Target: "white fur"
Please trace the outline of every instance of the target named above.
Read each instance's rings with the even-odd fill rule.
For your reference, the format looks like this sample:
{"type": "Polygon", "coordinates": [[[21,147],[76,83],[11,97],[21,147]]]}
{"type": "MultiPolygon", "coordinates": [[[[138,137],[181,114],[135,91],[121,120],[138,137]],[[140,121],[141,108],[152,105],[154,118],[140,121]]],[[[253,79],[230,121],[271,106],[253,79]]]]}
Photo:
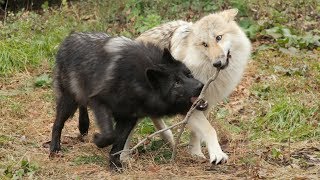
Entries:
{"type": "Polygon", "coordinates": [[[82,88],[80,87],[78,78],[75,72],[73,71],[69,73],[70,84],[70,88],[72,92],[73,92],[76,97],[77,101],[82,102],[83,98],[85,97],[83,91],[81,91],[82,88]]]}
{"type": "MultiPolygon", "coordinates": [[[[166,130],[168,131],[165,131],[160,134],[162,138],[163,139],[167,141],[171,147],[173,147],[175,143],[173,135],[171,131],[170,130],[166,130]]],[[[152,118],[154,124],[157,130],[158,129],[163,129],[167,128],[166,124],[160,119],[153,118],[153,120],[152,118]]]]}
{"type": "Polygon", "coordinates": [[[112,38],[105,44],[104,48],[106,52],[111,53],[117,53],[123,49],[122,47],[126,45],[127,44],[131,43],[135,43],[135,42],[128,38],[122,36],[120,37],[112,38]]]}

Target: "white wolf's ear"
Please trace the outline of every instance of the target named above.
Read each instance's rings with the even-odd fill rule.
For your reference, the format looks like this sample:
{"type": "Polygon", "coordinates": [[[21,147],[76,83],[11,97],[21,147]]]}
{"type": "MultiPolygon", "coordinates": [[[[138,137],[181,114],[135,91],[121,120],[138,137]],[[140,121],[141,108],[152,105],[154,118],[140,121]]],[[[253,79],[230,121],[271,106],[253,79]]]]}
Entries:
{"type": "Polygon", "coordinates": [[[234,8],[235,9],[230,9],[222,11],[223,12],[217,13],[224,17],[227,21],[227,22],[232,21],[236,18],[235,17],[238,13],[238,9],[234,8]]]}

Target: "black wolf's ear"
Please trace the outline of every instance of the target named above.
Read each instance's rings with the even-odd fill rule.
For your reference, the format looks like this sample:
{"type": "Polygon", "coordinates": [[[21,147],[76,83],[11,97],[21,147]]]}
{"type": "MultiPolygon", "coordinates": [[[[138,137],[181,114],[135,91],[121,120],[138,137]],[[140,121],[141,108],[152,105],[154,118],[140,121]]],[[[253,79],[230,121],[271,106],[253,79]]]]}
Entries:
{"type": "Polygon", "coordinates": [[[164,48],[163,55],[163,59],[167,61],[169,63],[174,63],[176,60],[174,58],[171,54],[169,50],[170,49],[164,48]]]}
{"type": "Polygon", "coordinates": [[[162,80],[168,77],[168,74],[164,72],[159,69],[153,68],[149,68],[145,70],[145,75],[148,82],[151,88],[156,89],[160,88],[162,80]]]}

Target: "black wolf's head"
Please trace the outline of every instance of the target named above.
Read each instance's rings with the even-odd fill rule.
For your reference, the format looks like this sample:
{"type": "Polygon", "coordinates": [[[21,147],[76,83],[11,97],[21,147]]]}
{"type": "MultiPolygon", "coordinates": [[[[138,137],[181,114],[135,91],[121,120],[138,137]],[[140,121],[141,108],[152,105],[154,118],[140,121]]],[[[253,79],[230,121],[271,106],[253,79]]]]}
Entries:
{"type": "Polygon", "coordinates": [[[150,85],[154,90],[159,91],[163,101],[168,104],[169,110],[173,113],[184,113],[188,111],[191,106],[193,102],[200,93],[203,87],[203,83],[195,79],[192,75],[190,70],[182,63],[174,59],[170,53],[166,48],[163,53],[162,59],[162,63],[157,66],[152,68],[148,68],[145,73],[147,79],[150,85]]]}

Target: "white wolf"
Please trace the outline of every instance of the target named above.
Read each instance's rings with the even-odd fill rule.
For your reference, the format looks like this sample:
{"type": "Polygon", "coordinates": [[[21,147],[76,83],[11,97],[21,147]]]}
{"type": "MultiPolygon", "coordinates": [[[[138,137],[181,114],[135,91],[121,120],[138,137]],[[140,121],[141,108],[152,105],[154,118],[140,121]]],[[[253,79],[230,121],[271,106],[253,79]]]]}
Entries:
{"type": "MultiPolygon", "coordinates": [[[[228,157],[222,150],[219,144],[216,132],[206,117],[213,106],[231,94],[240,81],[247,64],[251,51],[251,43],[244,33],[234,20],[238,12],[237,8],[211,14],[204,17],[194,23],[183,21],[174,21],[166,23],[142,33],[137,39],[139,41],[155,43],[162,48],[169,48],[173,56],[177,59],[182,61],[192,72],[195,78],[204,83],[215,74],[216,70],[212,64],[224,66],[228,63],[228,67],[223,70],[221,70],[217,78],[209,87],[206,92],[205,97],[209,104],[207,111],[195,111],[191,116],[188,124],[191,130],[190,147],[190,154],[206,158],[201,150],[201,141],[205,141],[210,157],[210,163],[222,163],[227,161],[228,157]],[[228,52],[230,52],[231,58],[226,62],[228,52]]],[[[169,130],[162,133],[161,136],[172,145],[174,145],[173,133],[169,130]]],[[[158,129],[162,129],[166,127],[163,121],[153,120],[154,125],[158,129]]],[[[128,137],[125,149],[129,147],[130,138],[128,137]]],[[[121,159],[126,160],[127,154],[123,153],[121,159]]]]}

